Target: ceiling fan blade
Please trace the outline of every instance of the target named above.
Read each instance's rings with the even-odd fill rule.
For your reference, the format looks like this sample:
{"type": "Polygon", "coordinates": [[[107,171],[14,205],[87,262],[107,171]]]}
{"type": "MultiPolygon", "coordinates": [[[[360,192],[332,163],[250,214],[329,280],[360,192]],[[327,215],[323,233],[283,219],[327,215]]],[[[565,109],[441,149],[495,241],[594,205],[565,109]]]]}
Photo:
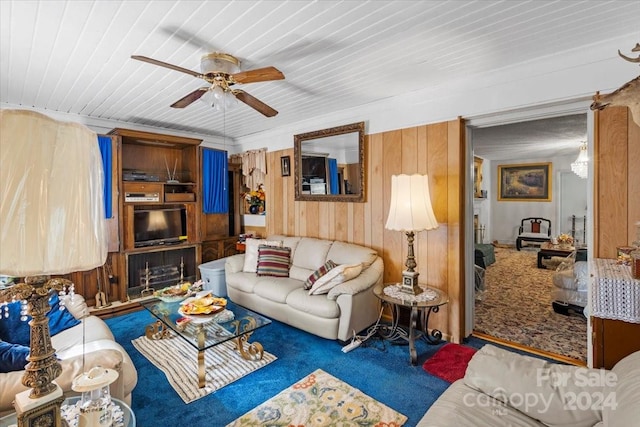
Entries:
{"type": "Polygon", "coordinates": [[[176,108],[183,108],[189,105],[194,102],[200,98],[208,91],[208,87],[202,87],[190,93],[184,97],[172,104],[171,107],[176,108]]]}
{"type": "Polygon", "coordinates": [[[181,67],[171,64],[150,58],[143,56],[136,55],[132,55],[131,58],[134,59],[145,62],[160,66],[171,69],[177,71],[192,75],[192,76],[201,78],[204,77],[200,73],[181,67]]]}
{"type": "Polygon", "coordinates": [[[261,101],[245,92],[241,90],[234,90],[233,93],[236,97],[238,99],[253,108],[267,117],[272,117],[278,114],[278,111],[277,111],[261,101]]]}
{"type": "Polygon", "coordinates": [[[264,67],[266,68],[255,69],[241,72],[231,75],[232,78],[235,82],[244,84],[245,83],[261,82],[264,81],[280,80],[285,78],[284,74],[274,67],[264,67]]]}

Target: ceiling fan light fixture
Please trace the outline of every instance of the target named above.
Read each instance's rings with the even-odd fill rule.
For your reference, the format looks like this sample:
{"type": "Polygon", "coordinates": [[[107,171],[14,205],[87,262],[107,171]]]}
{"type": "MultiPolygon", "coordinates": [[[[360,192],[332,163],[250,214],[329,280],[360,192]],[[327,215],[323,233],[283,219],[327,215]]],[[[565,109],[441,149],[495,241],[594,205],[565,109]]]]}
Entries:
{"type": "Polygon", "coordinates": [[[223,99],[225,94],[224,91],[221,86],[217,85],[215,85],[210,91],[213,95],[214,98],[218,101],[222,100],[223,99]]]}
{"type": "Polygon", "coordinates": [[[214,95],[211,89],[208,89],[205,94],[202,97],[198,98],[208,106],[213,108],[217,104],[217,100],[214,95]]]}
{"type": "Polygon", "coordinates": [[[221,53],[211,53],[201,56],[201,70],[202,74],[218,73],[233,74],[240,72],[240,61],[232,55],[221,53]]]}
{"type": "Polygon", "coordinates": [[[227,110],[231,110],[235,108],[238,104],[238,101],[234,94],[230,91],[226,91],[225,93],[224,104],[225,102],[225,107],[227,110]]]}
{"type": "Polygon", "coordinates": [[[571,170],[582,179],[586,179],[588,176],[588,160],[589,162],[587,151],[587,145],[584,141],[580,147],[580,151],[578,156],[575,161],[571,165],[571,170]]]}

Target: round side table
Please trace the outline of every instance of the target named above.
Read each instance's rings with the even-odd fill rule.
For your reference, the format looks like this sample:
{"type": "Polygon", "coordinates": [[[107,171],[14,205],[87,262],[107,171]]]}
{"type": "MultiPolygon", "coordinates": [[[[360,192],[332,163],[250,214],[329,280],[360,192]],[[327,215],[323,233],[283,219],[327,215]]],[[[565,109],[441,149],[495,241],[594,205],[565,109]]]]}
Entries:
{"type": "Polygon", "coordinates": [[[392,321],[390,325],[382,324],[377,325],[377,334],[384,339],[394,341],[401,339],[408,341],[409,345],[410,361],[413,366],[417,363],[417,353],[415,347],[416,338],[421,339],[430,344],[439,344],[442,339],[442,332],[436,329],[428,330],[428,324],[431,313],[437,313],[442,305],[447,304],[449,300],[448,296],[441,290],[420,284],[423,292],[416,296],[401,292],[399,283],[388,283],[374,287],[374,293],[381,301],[383,305],[387,305],[391,309],[392,321]],[[410,308],[410,318],[408,332],[399,325],[400,311],[402,307],[410,308]]]}

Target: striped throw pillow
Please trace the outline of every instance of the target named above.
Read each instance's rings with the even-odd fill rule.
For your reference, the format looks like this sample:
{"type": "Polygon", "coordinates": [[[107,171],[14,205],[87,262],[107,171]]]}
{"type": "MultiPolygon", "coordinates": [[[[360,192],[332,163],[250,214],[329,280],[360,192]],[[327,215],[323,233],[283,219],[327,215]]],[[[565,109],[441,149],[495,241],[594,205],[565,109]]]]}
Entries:
{"type": "Polygon", "coordinates": [[[260,245],[258,249],[258,262],[256,272],[258,276],[289,277],[290,260],[291,248],[287,247],[281,247],[264,245],[260,245]]]}
{"type": "Polygon", "coordinates": [[[320,267],[309,276],[305,282],[304,287],[305,291],[311,289],[315,282],[320,278],[327,274],[329,271],[337,266],[337,264],[331,260],[327,260],[324,265],[320,267]]]}

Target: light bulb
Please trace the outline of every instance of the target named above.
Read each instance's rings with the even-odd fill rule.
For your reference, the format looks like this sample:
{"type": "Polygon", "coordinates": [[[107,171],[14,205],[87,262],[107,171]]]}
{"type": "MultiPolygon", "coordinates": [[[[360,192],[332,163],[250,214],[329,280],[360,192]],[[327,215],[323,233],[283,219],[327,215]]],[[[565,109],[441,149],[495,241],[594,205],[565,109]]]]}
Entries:
{"type": "Polygon", "coordinates": [[[225,101],[224,99],[225,107],[228,111],[229,110],[233,109],[238,103],[238,101],[234,94],[230,92],[225,92],[225,101]]]}
{"type": "Polygon", "coordinates": [[[211,90],[209,90],[199,99],[210,107],[214,107],[217,103],[215,98],[214,95],[211,90]]]}
{"type": "Polygon", "coordinates": [[[223,99],[224,95],[224,91],[222,88],[222,87],[216,85],[212,90],[213,95],[218,101],[223,99]]]}

